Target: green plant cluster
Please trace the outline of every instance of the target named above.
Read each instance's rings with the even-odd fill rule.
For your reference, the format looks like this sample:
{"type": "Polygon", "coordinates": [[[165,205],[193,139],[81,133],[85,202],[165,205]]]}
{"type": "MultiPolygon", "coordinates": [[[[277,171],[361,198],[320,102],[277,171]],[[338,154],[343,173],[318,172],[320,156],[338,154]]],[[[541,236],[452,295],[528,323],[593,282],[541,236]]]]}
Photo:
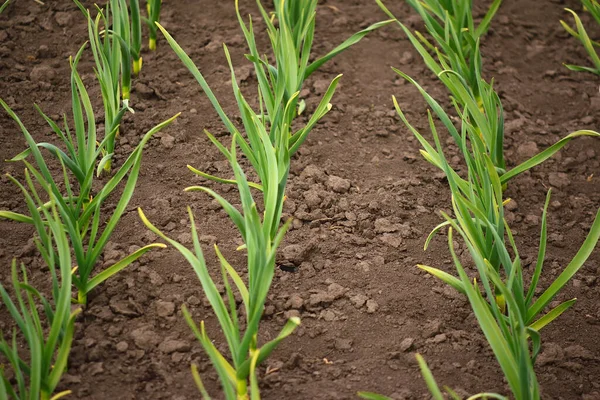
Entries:
{"type": "MultiPolygon", "coordinates": [[[[425,250],[435,234],[444,228],[448,228],[448,245],[458,275],[428,266],[418,265],[467,297],[481,329],[498,361],[514,397],[523,400],[536,400],[542,398],[534,369],[535,361],[541,347],[541,329],[554,320],[574,304],[575,299],[566,301],[549,310],[548,306],[587,260],[600,238],[600,209],[588,234],[577,254],[556,279],[545,289],[539,287],[547,245],[547,212],[550,196],[549,190],[543,210],[538,258],[532,275],[527,277],[511,230],[504,216],[504,207],[510,200],[503,197],[509,180],[550,158],[570,141],[581,136],[600,137],[599,133],[589,130],[576,131],[512,169],[507,170],[503,152],[504,115],[500,97],[494,89],[493,81],[488,84],[482,76],[481,37],[488,29],[490,22],[500,5],[500,1],[494,1],[478,27],[474,27],[472,1],[408,0],[423,19],[430,39],[418,32],[411,32],[403,23],[397,21],[428,67],[449,90],[452,107],[459,122],[457,127],[449,113],[414,80],[399,70],[393,69],[418,89],[428,104],[428,123],[434,142],[429,141],[407,120],[394,96],[393,101],[400,118],[422,146],[421,154],[429,162],[444,172],[450,188],[453,216],[442,212],[443,222],[434,228],[425,242],[425,250]],[[447,159],[435,119],[439,120],[458,148],[467,171],[461,174],[447,159]],[[470,276],[455,253],[453,237],[455,233],[464,241],[477,275],[470,276]]],[[[435,399],[444,398],[423,359],[419,358],[420,368],[435,399]]],[[[381,0],[375,0],[387,15],[394,17],[381,0]]],[[[480,394],[472,398],[505,398],[499,395],[480,394]]],[[[366,398],[381,398],[371,393],[361,393],[366,398]]],[[[445,388],[451,397],[458,398],[451,389],[445,388]]]]}
{"type": "MultiPolygon", "coordinates": [[[[8,362],[0,368],[0,398],[55,400],[71,393],[56,390],[67,367],[77,315],[84,311],[91,291],[153,249],[168,247],[162,243],[150,243],[100,271],[96,269],[105,248],[132,200],[141,168],[143,149],[156,133],[170,125],[179,114],[151,128],[120,164],[115,157],[115,144],[126,111],[133,111],[130,100],[132,78],[142,69],[142,20],[149,26],[149,49],[155,50],[159,30],[198,83],[230,135],[230,143],[224,144],[208,131],[204,132],[232,168],[231,177],[212,175],[188,165],[190,172],[212,183],[235,186],[241,207],[237,207],[209,186],[189,186],[184,191],[208,193],[223,208],[244,242],[237,250],[245,253],[246,266],[232,266],[217,245],[213,246],[221,267],[218,279],[210,275],[192,212],[188,206],[192,241],[191,250],[159,230],[139,208],[138,215],[147,228],[177,250],[192,267],[225,337],[226,352],[215,345],[202,320],[198,324],[189,309],[182,307],[183,317],[213,364],[226,400],[260,399],[257,367],[300,325],[300,318],[290,318],[275,339],[265,341],[261,334],[260,324],[275,273],[277,251],[291,223],[282,219],[292,158],[314,128],[332,108],[331,102],[342,75],[335,77],[310,115],[300,94],[307,78],[327,62],[379,28],[396,21],[428,67],[448,90],[448,98],[439,103],[415,80],[400,70],[393,70],[417,88],[429,107],[427,119],[432,139],[428,139],[406,117],[394,96],[392,101],[402,121],[420,144],[422,157],[444,173],[450,190],[452,213],[441,213],[443,219],[425,240],[425,250],[436,235],[447,228],[447,239],[456,274],[422,264],[418,267],[465,295],[516,400],[539,400],[541,396],[534,365],[542,344],[541,330],[576,303],[573,299],[548,307],[591,255],[600,237],[600,209],[578,253],[548,287],[541,288],[547,244],[547,218],[550,190],[543,207],[537,262],[532,273],[525,273],[516,241],[504,215],[506,187],[512,179],[549,159],[573,139],[585,137],[599,138],[599,132],[578,129],[516,167],[508,168],[504,152],[504,110],[493,80],[485,80],[480,44],[502,2],[494,0],[478,24],[474,21],[472,0],[406,0],[422,19],[427,33],[414,32],[395,17],[382,0],[374,0],[391,19],[367,26],[318,59],[312,56],[318,0],[274,0],[271,8],[256,0],[259,15],[265,24],[269,47],[267,52],[259,48],[252,17],[244,18],[235,0],[236,16],[247,45],[246,59],[253,66],[257,82],[256,94],[250,99],[241,92],[228,48],[223,45],[240,123],[227,114],[198,67],[159,22],[162,0],[147,0],[148,18],[141,17],[139,0],[109,0],[104,8],[97,6],[95,17],[79,1],[74,0],[86,17],[94,70],[104,109],[104,133],[99,129],[88,92],[77,70],[87,43],[70,59],[72,115],[60,124],[35,107],[55,135],[55,143],[38,142],[3,99],[0,104],[17,124],[28,147],[9,161],[24,164],[24,182],[9,176],[22,193],[27,212],[0,211],[0,217],[35,226],[35,244],[47,268],[52,287],[47,297],[29,283],[28,270],[12,261],[12,288],[0,284],[0,296],[15,324],[11,337],[0,337],[0,353],[8,362]],[[458,148],[465,168],[459,170],[448,161],[442,135],[446,131],[458,148]],[[469,274],[455,252],[455,235],[465,246],[477,273],[469,274]],[[118,199],[113,209],[106,206],[109,197],[118,199]]],[[[595,49],[599,44],[590,39],[577,13],[567,10],[575,17],[576,30],[561,21],[568,33],[581,40],[596,68],[567,65],[571,70],[600,73],[600,61],[595,49]]],[[[416,358],[433,399],[445,398],[423,357],[416,358]]],[[[195,364],[191,366],[192,376],[203,398],[211,398],[195,364]]],[[[600,23],[600,7],[597,0],[581,0],[586,10],[600,23]]],[[[501,394],[481,393],[469,398],[506,399],[501,394]]],[[[380,400],[387,397],[362,391],[362,398],[380,400]]],[[[460,398],[451,388],[443,388],[452,399],[460,398]]],[[[0,8],[0,13],[10,5],[8,0],[0,8]]]]}

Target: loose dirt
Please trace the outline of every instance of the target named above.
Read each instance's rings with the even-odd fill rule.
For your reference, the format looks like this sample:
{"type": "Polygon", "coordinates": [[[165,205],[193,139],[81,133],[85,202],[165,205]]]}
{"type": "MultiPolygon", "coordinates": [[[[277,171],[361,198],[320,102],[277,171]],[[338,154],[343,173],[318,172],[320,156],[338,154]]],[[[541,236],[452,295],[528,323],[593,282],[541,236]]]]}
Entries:
{"type": "MultiPolygon", "coordinates": [[[[404,83],[389,67],[394,66],[414,77],[440,101],[448,97],[396,26],[391,25],[371,35],[310,77],[303,93],[311,112],[328,82],[339,73],[345,74],[333,101],[333,109],[316,128],[293,161],[285,213],[295,221],[281,248],[281,258],[262,324],[263,339],[274,338],[290,315],[301,316],[302,325],[261,368],[260,384],[265,399],[353,399],[359,390],[375,391],[400,399],[429,398],[413,354],[422,353],[439,383],[450,386],[462,395],[486,391],[509,393],[501,372],[463,296],[416,269],[419,262],[453,271],[444,234],[437,236],[428,252],[423,251],[424,238],[441,219],[438,212],[450,208],[448,187],[442,175],[419,156],[419,146],[394,112],[390,96],[395,95],[410,120],[427,134],[426,106],[414,88],[404,83]]],[[[193,270],[174,249],[152,252],[95,291],[79,321],[68,372],[60,385],[78,399],[191,399],[199,397],[188,369],[191,362],[197,363],[210,391],[219,394],[218,381],[205,354],[183,320],[180,308],[185,303],[197,320],[206,320],[208,332],[220,349],[225,344],[193,270]]],[[[190,245],[190,227],[184,207],[191,205],[211,269],[218,265],[211,248],[217,242],[232,264],[244,270],[244,256],[235,250],[241,241],[222,209],[204,194],[182,192],[187,185],[206,184],[236,203],[235,190],[203,181],[189,172],[185,165],[225,176],[231,175],[228,165],[202,132],[207,129],[228,144],[225,129],[189,72],[161,38],[157,53],[143,52],[144,68],[131,93],[136,114],[126,116],[117,148],[117,165],[150,127],[181,111],[180,119],[148,144],[136,193],[98,268],[155,239],[140,222],[135,208],[141,207],[152,221],[172,237],[190,245]]],[[[506,156],[511,167],[578,128],[597,129],[600,115],[599,78],[566,70],[561,63],[586,63],[581,46],[564,32],[557,21],[568,17],[563,7],[580,8],[578,0],[561,1],[505,0],[483,44],[485,76],[494,78],[506,109],[506,156]]],[[[82,15],[70,1],[15,1],[0,17],[0,96],[12,106],[37,140],[53,140],[49,129],[32,107],[35,102],[55,120],[70,112],[69,59],[88,36],[82,15]]],[[[543,203],[547,189],[554,187],[549,220],[549,246],[542,287],[546,287],[568,263],[583,240],[600,204],[600,141],[584,138],[575,140],[551,160],[514,180],[507,195],[515,200],[506,212],[527,265],[535,264],[543,203]]],[[[600,252],[595,253],[558,299],[578,298],[576,305],[552,325],[542,330],[543,350],[536,364],[544,399],[600,399],[600,252]]],[[[221,43],[228,44],[245,91],[253,95],[256,81],[243,56],[246,46],[237,23],[232,1],[165,1],[162,21],[195,61],[229,114],[237,114],[221,43]]],[[[386,17],[371,0],[325,0],[319,7],[314,55],[322,55],[356,31],[386,17]]],[[[33,283],[43,286],[48,279],[31,241],[31,228],[0,220],[0,261],[3,285],[9,282],[9,261],[15,256],[29,268],[33,283]]],[[[12,120],[0,112],[0,159],[7,159],[25,149],[24,138],[12,120]]],[[[4,176],[0,183],[0,208],[23,212],[22,195],[4,176]]],[[[100,123],[102,111],[89,50],[78,68],[93,97],[100,123]]],[[[391,7],[398,17],[417,30],[423,28],[405,3],[391,7]]],[[[253,1],[241,1],[243,14],[252,13],[266,52],[265,33],[253,1]]],[[[2,163],[2,172],[22,177],[21,163],[2,163]]],[[[0,326],[5,333],[11,326],[4,312],[0,326]]],[[[449,148],[449,158],[457,157],[456,149],[449,148]]]]}

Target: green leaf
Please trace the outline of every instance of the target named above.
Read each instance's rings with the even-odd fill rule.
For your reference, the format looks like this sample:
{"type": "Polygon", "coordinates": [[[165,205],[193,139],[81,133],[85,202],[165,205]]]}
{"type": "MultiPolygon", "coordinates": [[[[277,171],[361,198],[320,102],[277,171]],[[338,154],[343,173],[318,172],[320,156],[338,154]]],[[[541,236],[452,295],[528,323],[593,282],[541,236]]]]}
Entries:
{"type": "Polygon", "coordinates": [[[4,161],[11,162],[15,162],[24,160],[31,152],[31,149],[28,148],[10,159],[4,161]]]}
{"type": "Polygon", "coordinates": [[[0,7],[0,14],[6,9],[10,2],[10,0],[6,0],[0,7]]]}
{"type": "Polygon", "coordinates": [[[525,303],[529,305],[535,293],[542,270],[545,259],[547,240],[547,212],[550,201],[551,194],[551,190],[548,190],[544,207],[542,215],[540,240],[537,259],[536,264],[531,282],[526,296],[525,303]]]}
{"type": "Polygon", "coordinates": [[[197,365],[196,364],[192,364],[191,366],[191,370],[194,381],[196,384],[204,400],[210,400],[211,398],[206,390],[199,374],[197,365]]]}
{"type": "Polygon", "coordinates": [[[152,249],[157,248],[166,248],[167,246],[163,244],[159,243],[152,243],[141,248],[114,264],[98,274],[93,278],[89,280],[86,286],[88,292],[134,262],[146,253],[152,249]]]}
{"type": "Polygon", "coordinates": [[[388,20],[375,23],[364,29],[354,34],[349,38],[332,50],[326,55],[316,60],[308,66],[305,73],[304,78],[305,79],[314,73],[318,68],[331,59],[348,48],[357,43],[365,36],[369,33],[373,31],[389,24],[395,21],[395,19],[388,20]]]}
{"type": "Polygon", "coordinates": [[[182,312],[186,321],[192,330],[196,337],[201,343],[207,353],[217,372],[222,383],[225,394],[226,400],[236,400],[237,398],[235,392],[237,382],[235,376],[235,371],[229,363],[219,352],[208,337],[207,338],[203,320],[200,324],[200,329],[194,322],[191,315],[185,306],[182,306],[182,312]]]}
{"type": "MultiPolygon", "coordinates": [[[[274,351],[281,341],[291,335],[300,324],[300,319],[297,317],[292,317],[287,322],[278,336],[274,339],[264,344],[261,348],[257,350],[258,353],[256,361],[257,365],[259,365],[274,351]]],[[[239,366],[237,373],[237,379],[245,379],[250,374],[252,359],[248,359],[243,364],[239,366]]]]}
{"type": "Polygon", "coordinates": [[[544,327],[557,318],[568,309],[576,302],[576,299],[573,299],[562,303],[558,306],[553,309],[545,315],[536,321],[529,325],[529,327],[537,331],[541,330],[544,327]]]}
{"type": "Polygon", "coordinates": [[[595,67],[595,71],[591,69],[587,69],[582,67],[569,68],[571,69],[584,71],[585,70],[596,73],[596,74],[600,74],[600,57],[594,48],[594,44],[588,35],[578,15],[571,9],[565,8],[567,12],[571,13],[574,18],[577,28],[577,35],[564,23],[561,24],[565,27],[569,33],[578,38],[584,47],[595,67]]]}
{"type": "MultiPolygon", "coordinates": [[[[432,230],[427,237],[425,241],[424,248],[424,250],[427,250],[431,241],[436,234],[442,229],[450,225],[448,221],[444,221],[436,226],[432,230]]],[[[429,154],[426,151],[422,150],[425,154],[429,154]]]]}
{"type": "MultiPolygon", "coordinates": [[[[215,313],[223,330],[228,343],[232,350],[237,350],[238,345],[237,343],[239,339],[233,335],[236,330],[230,317],[226,306],[215,284],[207,270],[205,261],[202,253],[198,246],[196,254],[195,254],[180,243],[168,237],[152,224],[146,217],[142,210],[138,208],[138,213],[142,221],[149,229],[178,250],[190,264],[193,268],[200,281],[205,294],[215,313]]],[[[196,230],[192,212],[188,206],[188,212],[192,228],[192,234],[196,240],[193,242],[197,242],[196,230]]]]}
{"type": "Polygon", "coordinates": [[[554,298],[568,282],[579,270],[585,263],[595,248],[600,238],[600,208],[597,213],[591,228],[584,242],[575,256],[559,276],[534,303],[528,310],[527,319],[529,325],[536,317],[554,298]]]}
{"type": "Polygon", "coordinates": [[[212,196],[223,208],[243,236],[245,235],[246,228],[246,224],[243,216],[237,209],[221,196],[212,190],[205,187],[195,186],[194,186],[183,189],[187,192],[192,191],[202,191],[212,196]]]}
{"type": "Polygon", "coordinates": [[[368,400],[392,400],[392,398],[374,393],[370,392],[366,392],[362,391],[364,392],[358,392],[357,395],[362,398],[368,400]]]}
{"type": "MultiPolygon", "coordinates": [[[[237,184],[236,180],[230,179],[225,179],[221,178],[208,174],[196,169],[188,164],[188,169],[193,172],[193,173],[206,179],[211,180],[215,182],[227,184],[237,184]]],[[[249,186],[258,190],[263,191],[263,186],[252,182],[248,182],[249,186]]],[[[187,190],[185,191],[201,190],[197,187],[190,187],[185,189],[187,190]]]]}
{"type": "Polygon", "coordinates": [[[444,397],[441,392],[434,378],[432,373],[427,364],[423,358],[420,354],[416,354],[416,358],[422,373],[423,377],[432,396],[434,400],[444,400],[444,397]]]}
{"type": "Polygon", "coordinates": [[[517,175],[534,167],[535,166],[540,164],[555,154],[574,138],[585,136],[600,138],[600,133],[589,130],[578,130],[566,136],[553,145],[524,162],[516,167],[505,173],[500,177],[501,183],[504,184],[517,175]]]}
{"type": "Polygon", "coordinates": [[[200,85],[202,89],[217,112],[219,116],[231,134],[239,134],[239,133],[229,118],[225,113],[217,99],[204,78],[192,60],[178,44],[170,34],[157,22],[156,25],[163,34],[172,48],[200,85]]]}
{"type": "Polygon", "coordinates": [[[32,224],[34,224],[34,220],[32,218],[22,214],[8,211],[0,211],[0,218],[9,219],[14,221],[32,224]]]}
{"type": "Polygon", "coordinates": [[[455,289],[460,293],[465,294],[464,286],[461,280],[441,270],[423,265],[418,265],[418,269],[419,268],[425,271],[441,280],[455,289]]]}
{"type": "Polygon", "coordinates": [[[215,251],[220,262],[227,272],[227,273],[231,278],[238,289],[243,302],[246,308],[247,313],[249,313],[249,295],[248,290],[241,278],[230,264],[224,257],[220,251],[217,245],[215,243],[214,247],[215,251]]]}

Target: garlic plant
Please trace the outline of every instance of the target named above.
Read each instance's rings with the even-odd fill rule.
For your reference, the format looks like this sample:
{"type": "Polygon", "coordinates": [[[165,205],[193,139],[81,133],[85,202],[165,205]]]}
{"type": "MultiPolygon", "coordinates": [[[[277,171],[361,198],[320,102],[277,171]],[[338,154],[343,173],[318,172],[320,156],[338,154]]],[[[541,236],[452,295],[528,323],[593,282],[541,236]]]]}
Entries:
{"type": "MultiPolygon", "coordinates": [[[[600,75],[600,56],[596,48],[600,46],[600,42],[591,39],[588,34],[580,18],[573,10],[566,8],[565,10],[573,16],[576,26],[576,30],[570,27],[565,21],[561,20],[560,23],[567,32],[580,41],[588,54],[594,66],[592,67],[581,66],[570,64],[564,64],[569,69],[575,71],[591,72],[597,75],[600,75]]],[[[596,23],[600,24],[600,3],[596,0],[581,0],[583,6],[592,16],[596,23]]]]}
{"type": "Polygon", "coordinates": [[[153,51],[156,50],[157,34],[158,32],[157,25],[160,21],[160,15],[162,3],[162,0],[147,0],[146,4],[147,8],[148,18],[145,18],[145,22],[146,22],[149,28],[150,33],[149,42],[149,49],[153,51]]]}
{"type": "MultiPolygon", "coordinates": [[[[188,207],[188,212],[192,228],[193,251],[167,236],[152,224],[140,209],[140,217],[150,229],[178,250],[192,266],[200,281],[204,292],[217,318],[225,336],[229,352],[229,359],[217,349],[205,329],[203,320],[197,325],[188,309],[183,306],[183,315],[206,352],[219,376],[225,397],[227,400],[251,399],[260,399],[256,374],[258,365],[266,359],[283,339],[289,336],[300,323],[300,319],[296,317],[290,318],[276,338],[263,344],[259,343],[259,326],[267,297],[275,272],[275,258],[277,249],[287,230],[289,222],[278,228],[276,235],[272,237],[269,223],[279,214],[280,206],[276,197],[276,187],[264,185],[264,212],[260,213],[251,192],[251,187],[236,159],[236,142],[234,137],[229,153],[231,166],[233,168],[242,206],[241,212],[225,199],[207,187],[191,187],[186,190],[201,190],[214,197],[221,205],[235,224],[246,244],[248,283],[244,283],[241,276],[222,254],[218,246],[213,247],[221,264],[221,278],[225,288],[225,299],[222,298],[215,282],[208,272],[196,229],[193,214],[188,207]],[[233,286],[237,290],[242,300],[244,314],[240,315],[235,299],[233,286]],[[242,318],[247,323],[241,324],[242,318]]],[[[282,172],[275,156],[275,149],[271,146],[267,136],[263,133],[266,161],[274,179],[282,172]]],[[[210,398],[204,387],[196,366],[192,366],[193,375],[204,399],[210,398]]]]}
{"type": "MultiPolygon", "coordinates": [[[[420,265],[421,268],[467,296],[477,320],[499,363],[515,398],[536,400],[541,397],[534,369],[535,360],[541,345],[540,330],[572,306],[575,299],[564,302],[546,312],[547,307],[585,262],[595,247],[600,237],[600,210],[580,250],[560,275],[538,298],[534,297],[542,274],[546,247],[546,213],[550,198],[548,194],[542,218],[542,230],[537,262],[530,283],[526,282],[519,253],[510,228],[504,219],[504,191],[509,180],[547,160],[574,138],[585,136],[599,138],[600,133],[589,130],[577,130],[543,151],[511,169],[506,168],[503,145],[504,119],[502,104],[492,82],[488,83],[481,78],[482,60],[479,50],[479,40],[501,2],[495,1],[477,29],[473,26],[471,2],[466,0],[456,2],[410,1],[424,19],[429,33],[441,47],[441,51],[418,32],[414,34],[402,24],[398,22],[427,65],[440,79],[451,92],[451,103],[460,123],[458,128],[444,108],[413,79],[399,70],[393,70],[417,88],[431,109],[428,113],[428,121],[434,142],[429,141],[407,120],[394,96],[394,104],[402,120],[422,146],[421,153],[426,160],[443,171],[448,181],[452,195],[453,216],[442,213],[445,221],[435,227],[425,242],[426,249],[434,234],[448,227],[448,243],[459,277],[436,268],[420,265]],[[438,118],[458,148],[467,170],[457,171],[447,161],[434,117],[438,118]],[[458,232],[465,244],[477,271],[475,279],[468,275],[454,251],[453,232],[458,232]]],[[[393,16],[380,0],[375,0],[388,15],[393,16]]]]}
{"type": "MultiPolygon", "coordinates": [[[[94,114],[88,93],[77,71],[77,65],[86,45],[83,45],[75,58],[71,60],[71,83],[74,130],[69,129],[65,114],[63,130],[36,105],[38,111],[58,137],[61,147],[50,143],[37,143],[19,118],[1,98],[0,104],[19,126],[28,144],[29,148],[15,157],[10,161],[22,161],[40,184],[48,185],[57,203],[57,209],[70,240],[77,267],[73,276],[73,283],[78,290],[77,303],[86,304],[88,292],[130,264],[151,249],[165,246],[155,243],[143,247],[94,276],[93,271],[116,226],[124,213],[132,197],[137,181],[141,164],[143,148],[153,135],[173,122],[177,115],[154,127],[145,134],[140,142],[124,162],[109,179],[101,184],[99,189],[94,190],[94,174],[101,169],[101,154],[106,151],[107,143],[118,129],[118,124],[102,141],[98,142],[94,114]],[[114,211],[109,215],[105,215],[102,207],[106,199],[113,194],[121,182],[125,183],[114,211]],[[61,163],[62,173],[54,177],[41,150],[45,150],[61,163]],[[29,156],[33,156],[36,168],[26,160],[29,156]]],[[[34,217],[10,212],[0,212],[0,217],[34,224],[34,217]]],[[[38,233],[43,226],[36,225],[38,233]]]]}
{"type": "Polygon", "coordinates": [[[17,267],[16,259],[12,263],[12,297],[1,283],[0,286],[0,297],[15,325],[11,337],[7,338],[5,331],[0,336],[0,353],[6,361],[0,370],[0,398],[26,400],[56,400],[70,394],[70,390],[55,392],[66,369],[74,333],[75,317],[81,312],[81,308],[71,309],[72,289],[72,274],[71,253],[68,240],[61,220],[56,207],[57,203],[49,187],[45,188],[50,199],[49,203],[39,206],[40,200],[28,170],[26,170],[27,188],[19,184],[25,195],[26,203],[38,231],[35,242],[50,272],[52,279],[52,295],[50,300],[29,283],[26,266],[17,267]]]}
{"type": "MultiPolygon", "coordinates": [[[[193,239],[195,254],[163,234],[140,214],[146,225],[178,249],[195,269],[227,339],[231,362],[221,355],[209,339],[202,323],[199,328],[193,321],[188,312],[184,310],[187,321],[203,346],[218,373],[227,399],[259,398],[256,368],[273,350],[281,340],[291,334],[300,321],[296,318],[291,318],[276,339],[259,347],[258,342],[259,324],[275,270],[275,252],[288,226],[280,224],[291,158],[317,123],[331,108],[330,101],[342,75],[334,79],[314,112],[303,127],[294,130],[293,121],[304,108],[299,96],[304,80],[325,62],[360,40],[368,33],[391,21],[375,24],[354,35],[323,57],[309,64],[309,59],[313,41],[317,0],[303,1],[277,0],[274,13],[269,15],[258,0],[257,4],[266,23],[273,53],[274,65],[257,49],[252,20],[247,25],[242,17],[236,0],[237,16],[249,48],[248,60],[253,63],[258,80],[258,111],[253,110],[239,88],[228,50],[224,45],[224,50],[231,72],[231,80],[245,135],[236,127],[224,111],[202,74],[187,54],[161,25],[157,24],[172,48],[199,83],[232,137],[232,145],[229,150],[207,131],[208,137],[230,163],[234,172],[234,179],[217,177],[189,167],[197,175],[216,182],[237,185],[242,202],[241,213],[214,191],[204,187],[189,187],[188,191],[200,190],[209,193],[221,204],[241,234],[247,254],[248,282],[247,286],[216,248],[222,267],[222,277],[226,287],[229,311],[214,287],[214,283],[208,274],[197,239],[193,239]],[[229,281],[233,281],[243,300],[247,325],[242,333],[229,281]],[[258,177],[259,182],[248,182],[236,158],[237,145],[258,177]],[[261,191],[264,210],[260,214],[249,188],[261,191]]],[[[197,371],[193,367],[193,375],[204,398],[209,398],[197,371]]]]}

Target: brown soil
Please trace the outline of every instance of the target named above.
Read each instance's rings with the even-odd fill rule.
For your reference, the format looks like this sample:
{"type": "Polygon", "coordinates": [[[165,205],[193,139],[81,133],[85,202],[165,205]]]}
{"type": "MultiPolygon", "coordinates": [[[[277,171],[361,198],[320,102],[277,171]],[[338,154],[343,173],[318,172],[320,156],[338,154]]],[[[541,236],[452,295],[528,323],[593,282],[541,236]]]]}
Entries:
{"type": "MultiPolygon", "coordinates": [[[[345,74],[333,101],[334,109],[314,131],[293,162],[286,213],[297,219],[281,250],[282,262],[297,266],[297,272],[277,271],[262,329],[265,339],[278,333],[289,315],[299,314],[303,325],[267,361],[260,378],[264,399],[351,399],[358,390],[376,391],[400,399],[428,398],[413,353],[424,355],[439,383],[451,386],[461,394],[489,391],[508,392],[500,370],[464,298],[416,268],[417,262],[452,269],[444,235],[436,238],[427,253],[422,248],[427,232],[441,220],[438,211],[449,208],[448,188],[440,173],[420,158],[416,142],[394,114],[390,95],[395,94],[411,121],[426,132],[425,105],[416,90],[401,81],[389,67],[395,66],[412,75],[442,101],[446,95],[395,25],[375,33],[327,65],[306,83],[309,108],[320,96],[324,83],[339,73],[345,74]],[[331,176],[349,180],[351,188],[332,190],[331,176]]],[[[218,383],[207,359],[182,318],[179,306],[186,303],[197,319],[205,319],[211,336],[222,346],[214,318],[192,269],[174,249],[153,252],[96,290],[78,324],[69,370],[60,387],[72,389],[76,399],[190,399],[199,397],[189,373],[190,362],[198,363],[210,390],[218,394],[218,383]]],[[[186,169],[186,164],[227,175],[230,169],[202,132],[204,128],[228,141],[220,121],[194,80],[162,39],[156,53],[145,52],[143,74],[136,82],[132,100],[137,113],[126,117],[118,149],[120,161],[149,127],[181,111],[182,117],[147,146],[136,195],[106,251],[106,262],[155,239],[141,223],[134,208],[142,207],[153,222],[179,240],[190,243],[185,206],[192,205],[210,265],[217,265],[209,244],[217,242],[234,265],[244,266],[244,259],[234,251],[240,240],[223,211],[205,195],[183,193],[183,187],[201,182],[186,169]]],[[[597,76],[573,73],[563,68],[562,62],[586,63],[581,46],[565,34],[557,21],[566,17],[563,6],[579,9],[578,0],[557,1],[505,0],[484,43],[486,76],[495,78],[507,110],[506,156],[512,166],[575,129],[598,127],[600,107],[597,76]]],[[[70,110],[68,59],[87,37],[82,16],[71,2],[20,0],[11,5],[0,18],[0,95],[16,110],[35,137],[50,139],[49,129],[31,106],[36,103],[55,119],[70,110]]],[[[600,204],[600,141],[584,138],[571,143],[558,156],[512,182],[508,195],[516,200],[507,213],[527,263],[535,262],[543,198],[549,186],[555,187],[549,222],[549,248],[542,286],[547,286],[575,254],[600,204]]],[[[545,399],[600,399],[600,255],[597,251],[559,298],[579,298],[571,310],[543,331],[543,351],[536,366],[545,399]]],[[[221,44],[226,41],[249,90],[257,83],[244,62],[245,45],[234,15],[233,1],[166,1],[163,14],[164,24],[197,63],[230,115],[237,115],[221,44]]],[[[358,29],[385,17],[372,0],[325,0],[319,9],[314,54],[323,54],[358,29]]],[[[4,265],[2,283],[8,282],[10,258],[16,257],[27,265],[36,284],[43,284],[47,277],[31,244],[31,227],[0,220],[0,265],[4,265]]],[[[6,113],[0,113],[0,159],[7,159],[25,149],[22,135],[6,113]]],[[[0,184],[0,209],[23,210],[20,192],[4,177],[0,184]]],[[[101,110],[89,51],[79,69],[94,96],[98,116],[101,110]]],[[[417,29],[419,22],[405,5],[393,7],[398,17],[417,29]]],[[[21,164],[3,163],[2,172],[22,176],[21,164]]],[[[253,0],[242,1],[243,12],[257,14],[253,0]]],[[[10,326],[5,315],[0,327],[10,326]]],[[[228,192],[223,186],[214,185],[217,191],[228,192]]],[[[235,202],[234,189],[226,195],[235,202]]]]}

